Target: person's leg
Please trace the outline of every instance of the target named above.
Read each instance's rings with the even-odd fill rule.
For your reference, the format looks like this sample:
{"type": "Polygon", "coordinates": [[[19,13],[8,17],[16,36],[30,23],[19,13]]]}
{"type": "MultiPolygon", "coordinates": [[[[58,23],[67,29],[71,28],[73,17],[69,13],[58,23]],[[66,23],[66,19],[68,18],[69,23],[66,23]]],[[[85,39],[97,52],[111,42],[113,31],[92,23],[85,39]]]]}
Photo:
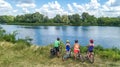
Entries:
{"type": "Polygon", "coordinates": [[[90,58],[93,53],[93,51],[91,51],[89,52],[89,56],[90,58]]]}
{"type": "Polygon", "coordinates": [[[76,53],[74,53],[74,58],[76,61],[76,53]]]}
{"type": "Polygon", "coordinates": [[[87,51],[87,57],[89,57],[89,53],[91,52],[87,51]]]}
{"type": "Polygon", "coordinates": [[[59,58],[60,55],[59,50],[59,46],[57,49],[57,55],[59,58]]]}
{"type": "Polygon", "coordinates": [[[76,55],[76,50],[74,50],[74,57],[75,61],[77,56],[76,55]]]}

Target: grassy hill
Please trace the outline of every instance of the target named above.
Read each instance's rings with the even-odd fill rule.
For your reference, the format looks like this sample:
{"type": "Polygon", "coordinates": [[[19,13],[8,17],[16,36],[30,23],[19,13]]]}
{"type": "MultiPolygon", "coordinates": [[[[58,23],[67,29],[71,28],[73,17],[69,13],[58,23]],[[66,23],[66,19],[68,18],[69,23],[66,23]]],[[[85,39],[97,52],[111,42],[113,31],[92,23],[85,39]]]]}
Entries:
{"type": "MultiPolygon", "coordinates": [[[[23,42],[11,43],[12,42],[1,41],[0,44],[0,67],[120,67],[120,63],[119,65],[120,61],[119,60],[115,60],[117,61],[111,59],[112,57],[111,58],[107,58],[106,55],[103,54],[102,57],[103,57],[102,59],[100,54],[96,52],[95,57],[95,62],[92,64],[86,61],[83,63],[78,60],[75,61],[73,57],[68,59],[68,60],[63,62],[61,57],[57,58],[58,57],[50,58],[49,53],[49,51],[52,47],[52,45],[44,46],[31,45],[27,45],[23,42]]],[[[63,54],[65,49],[63,47],[63,51],[61,55],[62,56],[63,54]]],[[[103,52],[104,54],[104,51],[103,52]]]]}

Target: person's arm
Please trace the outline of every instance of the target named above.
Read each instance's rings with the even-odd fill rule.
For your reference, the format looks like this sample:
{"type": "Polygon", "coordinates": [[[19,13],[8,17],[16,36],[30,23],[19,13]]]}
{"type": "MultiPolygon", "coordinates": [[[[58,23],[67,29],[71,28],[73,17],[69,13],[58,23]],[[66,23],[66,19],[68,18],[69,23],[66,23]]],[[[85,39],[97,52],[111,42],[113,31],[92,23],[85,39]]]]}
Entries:
{"type": "Polygon", "coordinates": [[[58,45],[60,46],[60,41],[58,41],[58,45]]]}

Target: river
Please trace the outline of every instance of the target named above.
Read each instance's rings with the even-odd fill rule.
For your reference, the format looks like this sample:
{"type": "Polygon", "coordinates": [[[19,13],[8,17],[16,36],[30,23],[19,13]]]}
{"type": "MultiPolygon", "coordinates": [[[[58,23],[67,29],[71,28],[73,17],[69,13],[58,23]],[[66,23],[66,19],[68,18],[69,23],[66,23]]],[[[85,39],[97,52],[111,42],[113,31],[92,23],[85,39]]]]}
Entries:
{"type": "Polygon", "coordinates": [[[18,34],[16,37],[17,38],[22,38],[29,37],[33,39],[32,42],[34,44],[38,45],[43,46],[53,43],[56,39],[58,36],[65,44],[65,42],[67,39],[70,40],[71,45],[75,44],[74,43],[74,40],[79,40],[80,45],[85,46],[88,44],[89,44],[89,40],[92,39],[94,40],[95,44],[96,45],[100,45],[104,47],[104,48],[119,47],[120,49],[120,27],[108,26],[30,26],[14,25],[2,25],[0,26],[4,28],[2,29],[5,29],[7,33],[12,33],[12,32],[17,30],[18,34]]]}

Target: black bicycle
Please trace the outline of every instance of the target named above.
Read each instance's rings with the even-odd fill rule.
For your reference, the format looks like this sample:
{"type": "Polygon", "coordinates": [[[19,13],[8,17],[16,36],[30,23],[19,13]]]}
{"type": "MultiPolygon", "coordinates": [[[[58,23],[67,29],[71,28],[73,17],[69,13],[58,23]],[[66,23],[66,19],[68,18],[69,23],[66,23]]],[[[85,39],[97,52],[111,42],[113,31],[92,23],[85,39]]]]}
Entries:
{"type": "MultiPolygon", "coordinates": [[[[51,48],[53,49],[50,49],[50,57],[53,57],[57,55],[57,52],[55,48],[51,48]]],[[[62,52],[62,48],[63,47],[59,46],[59,51],[60,55],[62,52]]]]}

